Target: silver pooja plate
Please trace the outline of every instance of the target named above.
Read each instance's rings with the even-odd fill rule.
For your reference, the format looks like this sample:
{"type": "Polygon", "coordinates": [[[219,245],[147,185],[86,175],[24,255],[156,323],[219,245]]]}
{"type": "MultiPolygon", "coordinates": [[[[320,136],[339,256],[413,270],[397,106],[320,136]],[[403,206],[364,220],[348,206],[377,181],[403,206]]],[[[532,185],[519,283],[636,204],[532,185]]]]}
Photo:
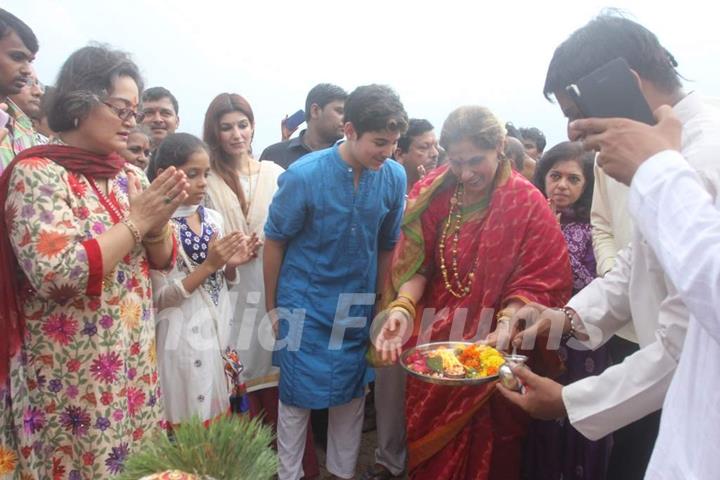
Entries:
{"type": "Polygon", "coordinates": [[[407,363],[407,359],[415,353],[419,352],[423,353],[436,350],[441,347],[452,349],[459,347],[466,347],[473,344],[470,342],[431,342],[433,343],[424,344],[411,348],[402,353],[400,359],[400,364],[406,372],[422,381],[433,384],[451,386],[468,386],[485,384],[494,381],[498,379],[498,374],[490,376],[474,378],[459,378],[437,377],[424,374],[412,370],[407,363]]]}

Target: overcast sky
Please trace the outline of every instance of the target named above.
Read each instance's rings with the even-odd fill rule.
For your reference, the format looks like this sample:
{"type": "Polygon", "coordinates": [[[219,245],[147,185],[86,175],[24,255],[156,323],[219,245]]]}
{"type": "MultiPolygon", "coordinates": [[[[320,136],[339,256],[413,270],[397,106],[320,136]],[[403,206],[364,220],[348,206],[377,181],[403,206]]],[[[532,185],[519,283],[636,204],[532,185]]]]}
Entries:
{"type": "Polygon", "coordinates": [[[634,1],[612,4],[594,1],[548,1],[360,0],[250,1],[128,0],[111,2],[92,0],[9,0],[1,3],[33,28],[41,44],[36,64],[41,80],[52,85],[60,66],[71,52],[95,40],[132,53],[149,86],[165,85],[180,101],[181,130],[200,135],[204,113],[211,99],[220,92],[235,92],[247,97],[256,114],[255,152],[279,140],[279,120],[303,107],[307,91],[318,82],[336,83],[349,91],[366,83],[384,83],[396,88],[410,116],[428,118],[439,130],[446,115],[456,106],[475,103],[487,106],[503,119],[519,126],[537,126],[545,132],[550,144],[564,140],[565,123],[557,106],[546,101],[541,94],[547,65],[557,44],[607,6],[621,7],[630,17],[654,31],[679,62],[688,89],[720,98],[720,34],[715,13],[707,10],[709,3],[692,0],[679,2],[634,1]]]}

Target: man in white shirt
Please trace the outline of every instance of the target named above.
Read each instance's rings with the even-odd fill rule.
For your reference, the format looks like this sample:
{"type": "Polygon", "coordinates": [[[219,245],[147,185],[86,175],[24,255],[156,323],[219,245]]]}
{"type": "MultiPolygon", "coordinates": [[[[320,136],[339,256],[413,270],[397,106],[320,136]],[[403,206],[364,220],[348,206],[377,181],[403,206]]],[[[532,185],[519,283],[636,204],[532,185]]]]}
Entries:
{"type": "MultiPolygon", "coordinates": [[[[529,306],[517,313],[522,318],[540,311],[540,320],[516,337],[515,342],[549,327],[554,317],[561,322],[566,333],[579,332],[576,336],[592,349],[602,345],[623,326],[633,322],[642,349],[597,376],[589,377],[564,387],[546,378],[523,397],[510,396],[533,415],[542,418],[555,418],[567,415],[575,428],[590,439],[597,439],[660,409],[680,358],[690,315],[673,283],[663,273],[663,269],[642,232],[633,227],[631,246],[620,253],[615,266],[605,277],[597,279],[572,299],[565,311],[542,310],[529,306]]],[[[663,104],[671,105],[683,126],[682,153],[703,181],[704,187],[714,196],[720,189],[720,115],[695,93],[685,94],[675,71],[676,61],[659,43],[655,35],[636,23],[624,18],[603,15],[594,19],[558,47],[549,67],[545,88],[546,96],[554,94],[568,119],[572,121],[582,116],[565,91],[565,87],[616,57],[624,56],[636,76],[642,93],[653,111],[663,104]]],[[[629,459],[607,478],[640,478],[644,472],[647,458],[629,459]]],[[[569,132],[572,139],[577,139],[577,132],[569,132]]]]}
{"type": "MultiPolygon", "coordinates": [[[[720,360],[720,314],[717,308],[720,303],[720,201],[711,197],[704,188],[701,179],[679,153],[681,124],[668,107],[662,107],[656,112],[659,122],[654,127],[624,119],[584,119],[573,122],[571,129],[584,133],[586,145],[600,151],[599,161],[608,175],[625,184],[630,184],[629,209],[637,227],[643,234],[662,266],[665,273],[677,288],[690,313],[690,321],[681,359],[665,400],[660,431],[646,477],[650,479],[715,479],[720,469],[720,457],[717,452],[720,435],[720,360]]],[[[532,385],[546,380],[527,372],[517,372],[532,385]]]]}

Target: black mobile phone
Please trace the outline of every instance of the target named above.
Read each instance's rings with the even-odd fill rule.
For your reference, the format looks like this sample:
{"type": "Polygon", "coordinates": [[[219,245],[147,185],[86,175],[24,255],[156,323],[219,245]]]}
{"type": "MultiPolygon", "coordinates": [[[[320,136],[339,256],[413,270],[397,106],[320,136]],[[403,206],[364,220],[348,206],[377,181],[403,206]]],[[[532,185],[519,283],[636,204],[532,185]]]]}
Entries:
{"type": "Polygon", "coordinates": [[[637,79],[633,74],[625,58],[616,58],[582,78],[575,83],[566,87],[566,92],[575,103],[584,117],[589,118],[593,117],[610,118],[618,117],[631,119],[652,125],[656,123],[655,118],[637,83],[637,79]]]}
{"type": "Polygon", "coordinates": [[[300,109],[285,120],[285,125],[290,131],[294,130],[301,124],[305,121],[305,117],[304,110],[300,109]]]}

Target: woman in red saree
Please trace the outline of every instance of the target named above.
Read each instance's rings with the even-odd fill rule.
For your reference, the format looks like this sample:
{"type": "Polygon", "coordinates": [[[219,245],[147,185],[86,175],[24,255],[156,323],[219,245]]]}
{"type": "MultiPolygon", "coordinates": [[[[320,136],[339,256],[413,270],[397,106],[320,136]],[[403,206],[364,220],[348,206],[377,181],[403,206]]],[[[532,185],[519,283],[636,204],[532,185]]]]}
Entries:
{"type": "MultiPolygon", "coordinates": [[[[448,152],[448,164],[433,171],[415,185],[408,199],[401,239],[395,251],[391,280],[383,297],[392,299],[390,314],[381,333],[379,347],[385,350],[399,345],[399,332],[413,324],[413,333],[404,348],[431,341],[464,340],[477,341],[495,329],[497,322],[508,322],[515,310],[530,301],[560,306],[570,297],[572,280],[566,246],[559,225],[541,193],[524,178],[512,170],[502,154],[505,138],[505,128],[490,111],[482,107],[460,107],[451,113],[443,126],[440,143],[448,152]],[[435,316],[424,313],[428,309],[437,309],[435,316]]],[[[516,479],[520,476],[521,446],[528,417],[495,393],[495,383],[469,387],[436,386],[408,377],[406,392],[406,404],[409,475],[411,479],[516,479]]]]}

